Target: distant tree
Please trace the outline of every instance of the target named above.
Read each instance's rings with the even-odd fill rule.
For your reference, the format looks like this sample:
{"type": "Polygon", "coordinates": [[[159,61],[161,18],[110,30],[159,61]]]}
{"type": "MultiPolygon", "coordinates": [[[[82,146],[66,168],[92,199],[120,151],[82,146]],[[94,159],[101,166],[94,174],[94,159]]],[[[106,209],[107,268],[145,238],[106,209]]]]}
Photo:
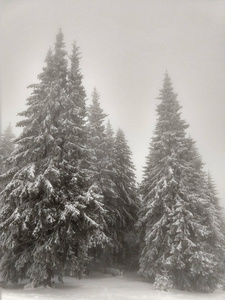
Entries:
{"type": "Polygon", "coordinates": [[[106,135],[106,141],[107,149],[108,161],[110,161],[112,170],[114,166],[115,156],[115,141],[114,132],[111,124],[109,120],[108,121],[106,127],[105,133],[106,135]]]}
{"type": "Polygon", "coordinates": [[[6,128],[1,138],[1,148],[0,146],[1,155],[5,157],[6,158],[14,151],[15,147],[14,141],[15,137],[14,132],[13,134],[11,123],[6,127],[6,128]]]}
{"type": "MultiPolygon", "coordinates": [[[[12,130],[11,124],[9,124],[7,128],[6,128],[4,132],[0,137],[0,174],[3,174],[7,169],[6,161],[7,159],[14,150],[15,148],[14,139],[15,141],[15,136],[12,130]]],[[[3,181],[1,182],[0,183],[0,191],[2,190],[7,181],[3,181]]]]}
{"type": "Polygon", "coordinates": [[[100,106],[100,101],[99,103],[100,96],[96,88],[95,88],[92,94],[92,102],[88,109],[88,133],[89,131],[88,140],[88,145],[92,152],[92,157],[93,181],[100,183],[104,179],[102,172],[104,172],[107,163],[106,158],[107,147],[106,142],[105,125],[105,121],[106,115],[103,110],[100,106]]]}
{"type": "Polygon", "coordinates": [[[98,185],[102,192],[104,200],[104,207],[107,212],[105,216],[106,225],[105,232],[109,239],[109,243],[105,245],[105,249],[98,249],[96,255],[100,257],[102,262],[106,265],[114,265],[120,263],[125,262],[125,258],[132,247],[131,246],[131,241],[133,237],[132,227],[136,221],[138,203],[136,193],[134,167],[131,161],[131,154],[123,133],[120,129],[115,137],[110,122],[105,127],[105,121],[106,115],[100,107],[99,95],[95,89],[92,95],[92,103],[89,109],[89,146],[93,152],[92,159],[94,171],[93,181],[98,185]]]}
{"type": "MultiPolygon", "coordinates": [[[[161,289],[169,289],[173,287],[190,290],[207,291],[213,290],[219,281],[218,272],[218,256],[210,240],[216,237],[217,233],[208,222],[210,211],[210,200],[207,196],[204,186],[205,181],[200,158],[191,139],[186,137],[186,129],[188,125],[180,117],[180,106],[177,100],[177,96],[173,91],[172,85],[168,74],[166,74],[163,87],[158,98],[162,101],[157,108],[158,117],[153,139],[152,140],[144,171],[144,177],[140,189],[143,199],[139,215],[138,228],[140,235],[141,247],[140,262],[140,274],[155,279],[155,287],[161,289]]],[[[217,218],[213,212],[213,217],[217,218]]]]}
{"type": "Polygon", "coordinates": [[[1,139],[0,144],[0,156],[1,170],[1,174],[3,170],[3,161],[14,151],[15,147],[14,141],[15,137],[14,133],[13,133],[11,124],[9,124],[0,138],[1,139]]]}
{"type": "Polygon", "coordinates": [[[116,189],[117,197],[115,205],[111,215],[117,213],[114,219],[115,224],[117,233],[117,245],[118,249],[117,256],[117,261],[121,263],[125,262],[128,264],[133,263],[132,258],[135,262],[136,257],[135,256],[137,251],[136,236],[134,226],[137,221],[137,216],[140,204],[140,200],[137,196],[136,181],[135,172],[135,168],[132,161],[132,154],[129,147],[123,131],[120,128],[117,132],[115,140],[115,163],[114,168],[116,173],[115,180],[116,189]]]}
{"type": "Polygon", "coordinates": [[[1,194],[0,199],[1,206],[0,221],[1,232],[0,241],[3,253],[0,265],[3,278],[6,282],[16,282],[20,279],[28,277],[35,286],[42,284],[51,286],[51,279],[56,273],[61,281],[65,271],[69,271],[71,275],[81,276],[89,259],[88,254],[88,248],[97,243],[101,243],[104,238],[102,230],[102,212],[104,211],[101,197],[98,191],[98,187],[89,183],[89,175],[87,174],[88,158],[87,148],[85,143],[86,135],[84,126],[86,114],[85,107],[85,93],[82,83],[82,76],[79,69],[79,58],[76,47],[74,44],[71,60],[71,67],[69,71],[64,47],[63,34],[61,29],[56,37],[54,52],[49,50],[46,60],[46,66],[38,77],[40,82],[31,86],[33,93],[27,100],[28,109],[20,114],[25,119],[17,124],[24,129],[17,141],[18,147],[8,160],[11,167],[9,171],[1,176],[1,180],[8,178],[9,182],[1,194]]]}
{"type": "Polygon", "coordinates": [[[108,264],[112,259],[111,251],[110,254],[108,250],[112,248],[113,244],[112,238],[110,233],[111,227],[110,223],[111,217],[110,215],[113,203],[116,196],[115,193],[113,178],[113,153],[114,151],[112,143],[113,143],[113,133],[112,128],[109,129],[110,125],[108,125],[108,131],[106,131],[105,122],[106,115],[101,107],[99,102],[100,96],[96,88],[95,88],[92,94],[92,102],[88,110],[88,147],[92,152],[90,169],[92,177],[91,180],[92,183],[98,186],[103,198],[105,213],[104,220],[105,218],[104,231],[108,238],[108,242],[104,246],[104,250],[101,246],[95,247],[91,251],[94,258],[95,263],[101,261],[101,264],[104,265],[108,264]]]}

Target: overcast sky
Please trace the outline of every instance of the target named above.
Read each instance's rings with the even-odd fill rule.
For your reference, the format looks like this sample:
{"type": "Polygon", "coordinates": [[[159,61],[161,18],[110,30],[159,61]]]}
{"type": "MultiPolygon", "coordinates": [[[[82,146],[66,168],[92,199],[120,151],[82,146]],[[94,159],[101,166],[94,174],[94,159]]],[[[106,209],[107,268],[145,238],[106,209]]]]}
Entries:
{"type": "MultiPolygon", "coordinates": [[[[13,126],[20,120],[16,115],[25,109],[26,99],[32,92],[25,87],[37,81],[37,75],[41,72],[49,46],[54,46],[55,38],[60,26],[63,31],[68,52],[70,52],[72,43],[76,40],[82,54],[81,68],[84,79],[83,83],[89,99],[95,85],[101,96],[101,106],[109,116],[114,129],[123,128],[133,155],[133,159],[137,169],[137,177],[140,182],[145,159],[156,121],[156,107],[158,103],[157,97],[162,86],[165,71],[167,70],[171,78],[175,91],[182,106],[182,118],[190,124],[189,132],[196,141],[201,155],[216,184],[221,200],[221,204],[225,207],[225,0],[81,0],[0,0],[1,22],[1,66],[1,121],[3,130],[10,121],[13,126]]],[[[21,131],[17,128],[13,128],[16,135],[21,131]]]]}

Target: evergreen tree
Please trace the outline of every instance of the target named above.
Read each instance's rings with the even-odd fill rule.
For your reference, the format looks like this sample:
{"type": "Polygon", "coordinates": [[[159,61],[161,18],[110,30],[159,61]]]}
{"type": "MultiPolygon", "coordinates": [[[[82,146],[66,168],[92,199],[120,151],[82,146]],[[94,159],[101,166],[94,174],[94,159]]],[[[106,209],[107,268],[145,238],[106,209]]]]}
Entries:
{"type": "Polygon", "coordinates": [[[116,174],[115,178],[115,182],[117,195],[116,203],[114,210],[114,214],[117,210],[117,218],[115,215],[115,223],[117,235],[118,247],[117,259],[121,263],[125,261],[127,264],[135,262],[136,258],[137,250],[136,237],[135,233],[134,226],[137,220],[137,215],[139,207],[139,200],[137,196],[135,173],[135,168],[131,159],[132,154],[129,147],[123,131],[120,128],[117,132],[115,140],[115,166],[114,166],[116,174]]]}
{"type": "Polygon", "coordinates": [[[100,256],[102,262],[106,265],[111,265],[120,264],[125,262],[125,257],[127,258],[133,248],[129,245],[134,239],[132,232],[132,227],[136,220],[138,203],[136,195],[134,168],[131,159],[131,154],[123,133],[120,129],[115,137],[110,122],[108,122],[105,128],[104,123],[106,116],[100,106],[99,99],[99,95],[95,89],[92,96],[92,104],[89,109],[89,126],[90,138],[89,145],[93,152],[92,159],[95,173],[93,179],[98,185],[102,192],[104,200],[104,206],[107,212],[105,216],[106,225],[105,232],[110,242],[105,246],[104,250],[98,248],[95,256],[100,256]]]}
{"type": "Polygon", "coordinates": [[[23,128],[23,132],[17,140],[18,147],[8,160],[12,168],[0,178],[8,178],[9,182],[1,194],[1,213],[0,217],[1,227],[0,242],[2,246],[3,255],[0,266],[4,280],[14,282],[25,277],[29,278],[35,286],[42,284],[51,285],[51,278],[57,273],[60,281],[66,269],[79,278],[82,274],[88,261],[88,248],[96,243],[100,243],[104,237],[101,228],[101,217],[103,209],[100,195],[96,186],[90,186],[89,179],[85,177],[86,169],[86,153],[84,124],[85,112],[85,94],[79,67],[79,60],[76,45],[73,49],[70,72],[68,69],[62,31],[60,30],[56,37],[54,53],[49,49],[46,60],[46,66],[38,77],[40,82],[31,86],[33,90],[32,94],[27,100],[28,109],[20,114],[25,119],[17,124],[23,128]]]}
{"type": "Polygon", "coordinates": [[[95,87],[92,96],[92,103],[89,108],[88,115],[88,126],[87,124],[88,132],[88,146],[91,152],[90,168],[89,166],[91,176],[90,181],[98,187],[103,198],[105,210],[108,211],[108,208],[106,202],[106,198],[111,196],[111,192],[113,198],[114,194],[112,187],[113,183],[111,179],[112,163],[110,156],[111,155],[108,142],[109,140],[106,136],[106,132],[104,123],[107,115],[105,114],[100,106],[99,98],[100,97],[95,87]]]}
{"type": "MultiPolygon", "coordinates": [[[[224,267],[225,253],[224,251],[225,247],[224,224],[221,213],[221,208],[219,204],[219,200],[216,196],[215,188],[211,180],[210,175],[207,176],[203,168],[204,165],[197,149],[193,140],[190,137],[187,142],[189,153],[189,161],[192,165],[192,171],[189,176],[189,192],[193,193],[199,196],[201,200],[201,204],[204,205],[205,210],[201,208],[197,211],[198,215],[201,215],[201,221],[207,228],[208,232],[208,236],[205,236],[207,245],[207,251],[214,256],[214,266],[213,271],[217,281],[214,281],[216,287],[216,282],[223,283],[224,279],[224,267]]],[[[200,286],[205,283],[200,281],[195,283],[197,284],[196,289],[198,289],[198,285],[200,286]]],[[[206,286],[206,290],[209,290],[211,288],[206,286]]],[[[212,286],[213,279],[210,283],[212,286]]],[[[188,157],[185,158],[188,160],[188,157]]]]}
{"type": "Polygon", "coordinates": [[[219,199],[217,195],[216,187],[210,174],[205,175],[205,186],[206,194],[209,200],[209,212],[208,216],[207,221],[211,228],[212,233],[209,237],[209,242],[213,247],[214,254],[217,259],[217,264],[218,270],[217,268],[218,276],[219,281],[224,284],[225,266],[225,224],[223,214],[223,210],[219,203],[219,199]]]}
{"type": "Polygon", "coordinates": [[[100,106],[100,101],[99,103],[100,96],[96,88],[95,88],[92,94],[92,102],[89,108],[88,115],[88,129],[89,131],[88,144],[92,152],[93,171],[94,171],[93,177],[93,181],[101,182],[102,177],[101,173],[105,168],[105,162],[106,142],[105,127],[104,123],[107,115],[103,111],[103,110],[100,106]]]}
{"type": "Polygon", "coordinates": [[[112,169],[113,169],[115,158],[115,141],[114,132],[111,124],[109,120],[108,121],[106,127],[105,134],[106,132],[106,139],[107,149],[108,161],[110,161],[111,165],[110,165],[112,169]]]}
{"type": "Polygon", "coordinates": [[[15,147],[14,141],[15,137],[14,133],[12,131],[12,127],[10,123],[5,130],[1,138],[1,141],[0,152],[3,157],[6,158],[14,151],[15,147]]]}
{"type": "Polygon", "coordinates": [[[168,289],[172,287],[205,291],[212,291],[218,283],[218,259],[209,238],[217,234],[208,223],[209,210],[210,202],[204,189],[204,179],[201,162],[191,139],[186,137],[186,129],[188,125],[180,117],[180,106],[177,100],[177,96],[173,91],[172,85],[168,74],[166,74],[160,96],[161,103],[157,107],[158,118],[144,172],[144,178],[141,185],[141,191],[143,198],[137,226],[140,233],[141,248],[140,261],[140,274],[155,279],[155,288],[168,289]]]}
{"type": "Polygon", "coordinates": [[[105,125],[105,119],[107,115],[105,114],[100,106],[100,101],[99,103],[100,96],[95,87],[92,96],[92,102],[89,108],[88,115],[88,146],[92,152],[91,163],[90,168],[92,177],[91,178],[91,182],[97,186],[103,198],[104,206],[106,213],[104,217],[105,221],[104,227],[104,231],[108,239],[103,248],[99,246],[92,250],[92,254],[96,263],[101,261],[101,265],[107,265],[113,260],[111,251],[110,249],[114,246],[112,238],[111,229],[112,216],[111,215],[113,202],[116,196],[114,187],[113,176],[114,172],[113,167],[113,161],[112,163],[114,149],[108,147],[112,147],[113,139],[113,132],[111,127],[108,123],[107,131],[105,125]]]}
{"type": "MultiPolygon", "coordinates": [[[[6,159],[7,159],[14,150],[15,149],[14,138],[15,140],[15,135],[13,134],[11,124],[9,124],[7,128],[5,130],[3,134],[0,138],[0,174],[2,174],[6,171],[7,167],[5,164],[6,159]]],[[[3,188],[4,184],[3,182],[1,183],[0,184],[0,190],[3,188]]]]}

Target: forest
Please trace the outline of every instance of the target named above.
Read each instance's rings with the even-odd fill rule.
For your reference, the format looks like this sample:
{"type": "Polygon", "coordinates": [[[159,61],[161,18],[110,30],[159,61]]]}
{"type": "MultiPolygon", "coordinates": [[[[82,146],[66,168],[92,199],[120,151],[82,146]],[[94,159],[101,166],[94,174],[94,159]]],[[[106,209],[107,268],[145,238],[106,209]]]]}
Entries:
{"type": "Polygon", "coordinates": [[[135,167],[132,161],[132,153],[122,128],[114,132],[108,116],[101,107],[101,93],[94,87],[90,106],[86,105],[86,92],[82,82],[83,78],[79,63],[81,54],[78,46],[75,42],[69,55],[65,49],[64,36],[61,29],[56,36],[54,47],[48,51],[42,71],[38,76],[38,82],[30,85],[31,94],[26,101],[27,109],[19,113],[22,120],[17,123],[22,132],[19,137],[15,137],[10,124],[0,138],[0,270],[4,284],[11,283],[16,284],[27,277],[34,287],[51,286],[55,275],[61,283],[65,276],[80,278],[94,270],[136,270],[138,274],[153,283],[155,289],[167,291],[174,289],[190,291],[212,292],[220,285],[224,285],[225,275],[225,226],[215,184],[211,175],[205,171],[203,162],[195,141],[187,133],[188,124],[182,119],[181,108],[168,73],[166,71],[158,99],[156,126],[151,141],[141,184],[136,182],[135,167]]]}

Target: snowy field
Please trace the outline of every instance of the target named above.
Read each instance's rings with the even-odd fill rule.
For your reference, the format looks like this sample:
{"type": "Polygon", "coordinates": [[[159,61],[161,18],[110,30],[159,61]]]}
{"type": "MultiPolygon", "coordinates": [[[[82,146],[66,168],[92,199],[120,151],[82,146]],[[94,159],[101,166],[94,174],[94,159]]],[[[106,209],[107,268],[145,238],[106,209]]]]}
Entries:
{"type": "Polygon", "coordinates": [[[1,300],[21,300],[36,299],[51,300],[55,299],[70,300],[72,299],[77,300],[92,300],[90,299],[103,300],[147,300],[225,300],[225,291],[219,289],[210,294],[190,293],[176,290],[169,292],[154,290],[152,284],[144,281],[136,276],[113,277],[108,275],[97,273],[96,274],[80,280],[68,277],[64,278],[64,284],[58,284],[53,288],[23,289],[23,285],[17,286],[9,286],[1,290],[1,300]]]}

